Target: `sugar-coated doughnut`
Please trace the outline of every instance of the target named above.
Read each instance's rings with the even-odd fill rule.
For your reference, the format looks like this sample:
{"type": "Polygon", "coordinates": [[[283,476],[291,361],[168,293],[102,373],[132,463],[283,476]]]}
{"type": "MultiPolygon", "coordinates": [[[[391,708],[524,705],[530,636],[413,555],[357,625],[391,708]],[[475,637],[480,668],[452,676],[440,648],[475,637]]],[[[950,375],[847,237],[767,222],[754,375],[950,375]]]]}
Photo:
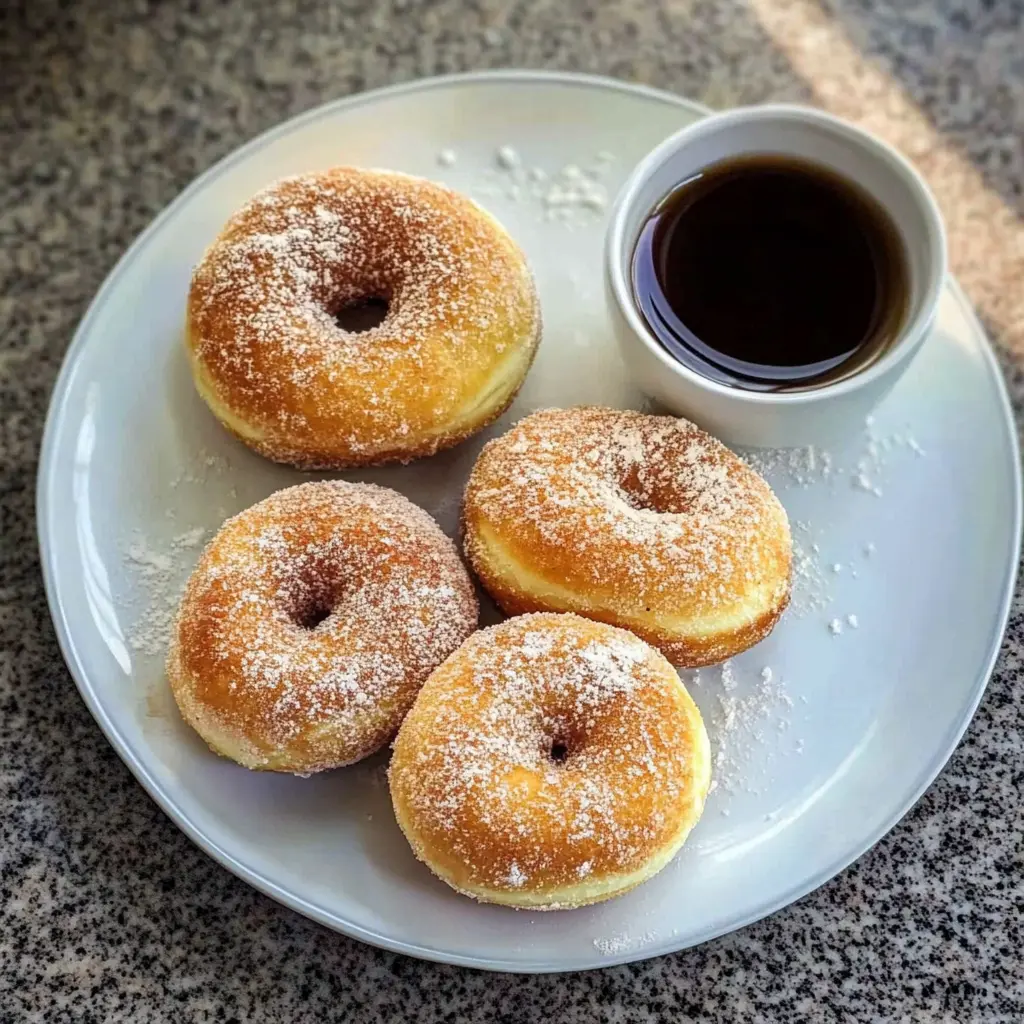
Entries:
{"type": "Polygon", "coordinates": [[[701,814],[710,781],[710,744],[699,712],[672,666],[660,653],[627,631],[572,615],[538,614],[521,616],[475,634],[431,675],[399,730],[389,771],[389,781],[396,817],[417,856],[454,889],[480,900],[522,908],[561,909],[593,903],[621,894],[653,876],[675,855],[701,814]]]}
{"type": "Polygon", "coordinates": [[[247,444],[268,458],[309,468],[331,468],[410,460],[458,443],[498,416],[514,397],[532,361],[540,332],[539,304],[525,257],[500,225],[471,200],[440,185],[399,173],[345,167],[284,179],[260,192],[231,218],[193,273],[187,313],[187,342],[196,388],[221,422],[247,444]],[[362,332],[343,329],[336,318],[340,311],[372,299],[387,305],[382,323],[362,332]]]}
{"type": "Polygon", "coordinates": [[[787,514],[764,480],[723,444],[684,419],[603,408],[585,407],[537,412],[485,446],[471,474],[463,505],[465,549],[473,569],[500,606],[511,614],[541,610],[574,612],[633,630],[677,664],[693,667],[723,661],[766,637],[789,602],[792,553],[787,514]]]}
{"type": "Polygon", "coordinates": [[[182,715],[213,750],[249,768],[306,774],[354,762],[378,749],[391,738],[427,676],[475,629],[478,609],[472,585],[453,545],[429,515],[398,493],[375,485],[335,481],[304,484],[281,490],[226,522],[203,552],[183,595],[168,661],[169,681],[182,715]]]}

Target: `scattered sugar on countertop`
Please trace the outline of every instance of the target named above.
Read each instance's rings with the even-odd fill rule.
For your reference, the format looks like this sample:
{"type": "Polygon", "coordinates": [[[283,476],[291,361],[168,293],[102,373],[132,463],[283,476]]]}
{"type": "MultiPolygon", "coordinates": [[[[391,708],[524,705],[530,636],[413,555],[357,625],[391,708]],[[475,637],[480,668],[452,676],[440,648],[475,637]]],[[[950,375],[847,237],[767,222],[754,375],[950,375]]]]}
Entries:
{"type": "Polygon", "coordinates": [[[828,626],[830,633],[834,636],[840,635],[843,629],[841,621],[837,618],[833,618],[829,623],[828,626]]]}
{"type": "Polygon", "coordinates": [[[846,616],[846,621],[849,626],[854,629],[859,628],[859,620],[856,614],[851,613],[846,616]]]}

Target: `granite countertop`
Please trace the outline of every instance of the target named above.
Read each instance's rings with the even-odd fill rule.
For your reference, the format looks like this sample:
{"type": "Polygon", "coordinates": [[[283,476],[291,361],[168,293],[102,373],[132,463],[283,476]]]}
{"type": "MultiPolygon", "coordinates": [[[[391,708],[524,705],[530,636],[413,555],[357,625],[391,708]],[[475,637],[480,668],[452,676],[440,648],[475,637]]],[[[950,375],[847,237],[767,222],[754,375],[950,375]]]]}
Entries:
{"type": "Polygon", "coordinates": [[[773,98],[815,102],[868,125],[910,153],[929,178],[949,220],[952,264],[997,343],[1019,416],[1024,398],[1024,3],[1014,0],[663,0],[659,2],[389,0],[318,5],[307,0],[22,2],[0,12],[0,550],[0,1020],[195,1021],[496,1021],[1017,1021],[1024,1019],[1021,759],[1024,719],[1019,693],[1024,649],[1024,612],[1019,593],[996,673],[967,735],[940,778],[898,827],[840,877],[773,917],[697,949],[637,964],[570,976],[506,977],[428,964],[371,949],[313,924],[248,888],[196,849],[151,802],[110,748],[78,697],[58,652],[44,598],[34,536],[34,487],[39,439],[49,392],[75,324],[111,266],[136,233],[203,168],[268,126],[326,100],[386,83],[478,67],[519,66],[586,70],[666,87],[716,105],[773,98]]]}

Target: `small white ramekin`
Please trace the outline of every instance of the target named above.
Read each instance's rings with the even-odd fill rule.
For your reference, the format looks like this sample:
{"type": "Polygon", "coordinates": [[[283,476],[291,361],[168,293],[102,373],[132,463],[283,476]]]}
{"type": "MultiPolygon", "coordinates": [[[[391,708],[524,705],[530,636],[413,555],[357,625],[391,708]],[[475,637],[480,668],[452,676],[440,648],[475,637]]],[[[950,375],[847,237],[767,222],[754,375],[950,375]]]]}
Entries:
{"type": "Polygon", "coordinates": [[[945,231],[937,205],[924,180],[902,156],[876,137],[816,109],[767,104],[710,115],[665,140],[637,165],[615,201],[606,240],[606,289],[616,333],[628,369],[642,390],[677,414],[685,416],[731,444],[767,447],[792,447],[833,440],[857,428],[898,379],[927,336],[934,321],[946,273],[945,231]],[[652,334],[637,306],[632,289],[631,263],[637,238],[652,209],[683,180],[724,159],[751,154],[789,155],[829,167],[863,188],[887,210],[901,236],[909,265],[910,288],[908,311],[900,336],[880,358],[847,378],[814,389],[774,392],[750,391],[716,382],[677,361],[652,334]]]}

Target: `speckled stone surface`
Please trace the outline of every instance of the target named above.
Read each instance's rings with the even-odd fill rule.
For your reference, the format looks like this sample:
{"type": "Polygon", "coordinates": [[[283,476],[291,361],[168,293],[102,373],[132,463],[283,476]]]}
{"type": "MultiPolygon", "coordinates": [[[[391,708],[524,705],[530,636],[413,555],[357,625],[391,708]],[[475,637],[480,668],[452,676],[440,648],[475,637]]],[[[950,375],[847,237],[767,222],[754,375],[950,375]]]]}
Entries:
{"type": "Polygon", "coordinates": [[[658,4],[569,0],[314,3],[310,0],[251,0],[247,3],[25,0],[0,6],[0,940],[0,1021],[487,1021],[1018,1021],[1024,1019],[1022,809],[1024,608],[1019,597],[995,675],[967,736],[938,781],[894,832],[840,877],[776,916],[698,949],[638,964],[571,976],[511,978],[425,964],[370,949],[316,926],[254,892],[200,853],[147,798],[106,743],[75,691],[57,650],[45,605],[34,539],[33,489],[41,427],[50,389],[75,323],[128,241],[197,173],[256,132],[330,98],[391,82],[470,68],[518,65],[595,71],[666,87],[718,104],[778,97],[816,102],[868,124],[910,152],[927,173],[949,218],[953,265],[998,343],[1018,411],[1024,398],[1024,4],[1013,0],[807,0],[666,0],[658,4]]]}

